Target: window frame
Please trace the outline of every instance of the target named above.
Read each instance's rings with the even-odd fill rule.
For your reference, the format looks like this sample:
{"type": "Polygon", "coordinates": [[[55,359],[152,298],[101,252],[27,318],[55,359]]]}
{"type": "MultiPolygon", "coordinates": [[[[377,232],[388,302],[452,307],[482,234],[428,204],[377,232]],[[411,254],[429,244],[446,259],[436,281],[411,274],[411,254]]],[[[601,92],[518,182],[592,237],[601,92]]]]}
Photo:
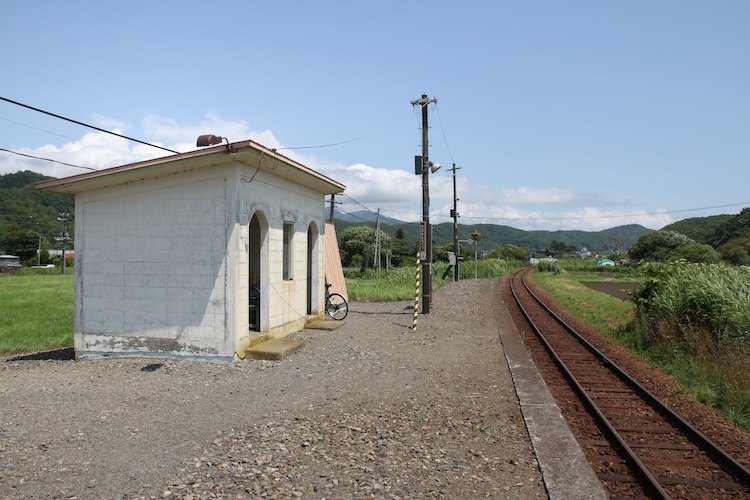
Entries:
{"type": "Polygon", "coordinates": [[[294,233],[294,223],[289,221],[284,221],[282,231],[282,281],[293,281],[294,277],[294,233]]]}

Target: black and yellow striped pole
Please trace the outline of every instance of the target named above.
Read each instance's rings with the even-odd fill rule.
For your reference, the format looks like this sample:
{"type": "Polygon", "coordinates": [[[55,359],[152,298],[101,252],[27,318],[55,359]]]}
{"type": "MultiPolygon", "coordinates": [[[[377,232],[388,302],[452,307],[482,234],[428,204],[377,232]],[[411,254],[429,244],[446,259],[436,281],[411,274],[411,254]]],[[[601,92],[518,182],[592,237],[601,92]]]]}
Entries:
{"type": "Polygon", "coordinates": [[[416,262],[416,276],[415,299],[414,310],[413,315],[413,319],[412,332],[415,332],[417,328],[417,320],[419,312],[420,297],[421,265],[420,253],[418,251],[416,262]]]}

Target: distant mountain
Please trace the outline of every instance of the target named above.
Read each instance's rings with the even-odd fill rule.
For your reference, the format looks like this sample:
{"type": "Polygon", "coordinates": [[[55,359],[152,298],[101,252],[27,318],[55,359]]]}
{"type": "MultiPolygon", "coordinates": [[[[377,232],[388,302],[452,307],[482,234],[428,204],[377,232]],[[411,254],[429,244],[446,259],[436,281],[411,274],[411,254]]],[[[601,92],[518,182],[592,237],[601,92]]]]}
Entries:
{"type": "Polygon", "coordinates": [[[699,243],[708,244],[714,244],[715,236],[716,232],[720,227],[736,217],[736,215],[714,215],[716,216],[698,217],[685,219],[668,225],[662,228],[662,230],[669,231],[674,231],[689,237],[699,243]]]}
{"type": "MultiPolygon", "coordinates": [[[[468,240],[473,232],[479,232],[482,237],[480,245],[486,252],[506,244],[511,244],[532,250],[549,248],[553,241],[559,241],[580,249],[584,247],[594,252],[625,251],[642,236],[653,231],[640,225],[626,225],[595,232],[581,231],[527,231],[503,225],[485,224],[460,225],[458,233],[460,240],[468,240]]],[[[419,236],[419,222],[390,225],[381,223],[381,229],[392,237],[399,228],[403,230],[410,245],[415,245],[419,236]]],[[[453,223],[447,222],[432,226],[434,245],[445,245],[453,242],[453,223]]],[[[374,222],[352,222],[339,219],[334,222],[339,236],[348,227],[363,225],[374,227],[374,222]]]]}
{"type": "MultiPolygon", "coordinates": [[[[376,222],[377,214],[368,210],[362,210],[354,212],[345,213],[338,210],[339,209],[334,209],[334,220],[340,220],[357,223],[376,222]]],[[[385,216],[381,214],[380,219],[381,224],[387,224],[392,225],[405,224],[405,222],[397,219],[385,216]]]]}
{"type": "MultiPolygon", "coordinates": [[[[38,230],[46,241],[54,242],[54,237],[63,229],[57,218],[57,212],[64,210],[72,213],[67,229],[72,233],[73,197],[38,191],[33,184],[50,178],[33,172],[28,171],[11,174],[0,175],[0,242],[8,224],[17,224],[24,228],[38,230]]],[[[549,248],[554,240],[579,248],[585,247],[594,252],[603,252],[615,250],[626,250],[642,236],[652,231],[640,225],[627,225],[596,232],[578,231],[526,231],[502,225],[486,224],[459,225],[459,239],[468,240],[473,232],[478,232],[482,235],[481,246],[486,252],[509,243],[532,250],[549,248]]],[[[365,210],[348,213],[335,210],[334,218],[338,236],[348,227],[359,225],[375,226],[376,213],[365,210]]],[[[402,228],[411,246],[415,245],[419,236],[419,222],[407,223],[381,214],[381,229],[392,237],[398,228],[402,228]]],[[[452,221],[433,225],[433,240],[436,246],[450,244],[453,240],[453,226],[452,221]]],[[[721,219],[703,218],[710,219],[710,223],[720,225],[721,219]]],[[[692,234],[685,234],[697,240],[692,234]]]]}
{"type": "Polygon", "coordinates": [[[74,204],[74,197],[39,191],[35,187],[35,183],[53,178],[30,171],[21,171],[16,173],[0,175],[0,241],[3,241],[9,225],[16,225],[24,229],[32,229],[41,234],[44,248],[57,247],[54,237],[62,233],[62,222],[57,220],[57,213],[64,211],[70,213],[67,229],[69,233],[73,234],[74,204]]]}

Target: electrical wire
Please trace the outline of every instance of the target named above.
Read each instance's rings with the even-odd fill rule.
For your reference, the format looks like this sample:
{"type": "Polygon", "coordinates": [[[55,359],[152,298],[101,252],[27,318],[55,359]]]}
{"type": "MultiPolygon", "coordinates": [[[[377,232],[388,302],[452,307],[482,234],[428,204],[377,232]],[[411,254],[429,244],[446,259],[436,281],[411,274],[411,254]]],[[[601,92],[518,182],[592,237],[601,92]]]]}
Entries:
{"type": "MultiPolygon", "coordinates": [[[[617,218],[623,218],[645,216],[654,216],[666,214],[690,212],[732,207],[741,206],[750,206],[750,201],[737,203],[712,206],[670,210],[655,212],[636,213],[615,215],[585,216],[555,217],[500,217],[478,216],[470,216],[460,215],[460,218],[479,220],[529,221],[566,220],[600,219],[617,218]]],[[[381,209],[381,214],[386,213],[404,214],[422,216],[422,214],[414,211],[391,209],[381,209]]],[[[453,219],[449,213],[441,212],[430,213],[430,217],[453,219]]],[[[359,205],[374,214],[374,212],[355,200],[351,200],[359,205]]]]}
{"type": "Polygon", "coordinates": [[[336,209],[336,210],[349,216],[359,220],[366,223],[371,222],[358,216],[346,211],[342,209],[336,209]]]}
{"type": "Polygon", "coordinates": [[[353,202],[371,213],[375,215],[377,215],[377,213],[351,197],[345,193],[343,193],[343,197],[344,196],[353,202]]]}
{"type": "MultiPolygon", "coordinates": [[[[636,213],[616,215],[584,216],[558,217],[524,217],[520,218],[506,217],[494,217],[468,216],[460,215],[461,218],[471,219],[492,220],[523,221],[570,220],[601,219],[638,217],[645,216],[655,216],[659,215],[699,211],[740,206],[745,206],[750,205],[750,201],[721,205],[683,209],[668,210],[655,212],[636,213]]],[[[434,215],[437,217],[451,217],[444,213],[434,215]]]]}
{"type": "Polygon", "coordinates": [[[287,150],[313,149],[331,147],[348,143],[352,142],[381,133],[391,128],[394,125],[390,125],[386,127],[377,131],[366,134],[342,141],[334,143],[318,145],[310,146],[287,147],[273,148],[272,147],[272,151],[287,150]]]}
{"type": "Polygon", "coordinates": [[[63,138],[72,140],[76,140],[76,139],[45,129],[33,126],[19,122],[2,117],[0,117],[0,121],[1,120],[21,126],[40,131],[53,135],[63,138]]]}
{"type": "MultiPolygon", "coordinates": [[[[31,129],[37,130],[43,132],[59,137],[71,140],[72,141],[78,141],[79,139],[68,136],[42,128],[30,125],[20,122],[12,120],[2,117],[0,117],[0,121],[1,120],[31,129]]],[[[98,148],[103,149],[119,153],[122,151],[105,145],[100,144],[95,146],[98,148]]]]}
{"type": "Polygon", "coordinates": [[[47,161],[56,163],[71,167],[82,169],[85,169],[93,171],[97,171],[97,169],[76,165],[55,160],[47,158],[21,153],[3,148],[0,148],[0,150],[5,152],[10,153],[17,155],[34,159],[47,161]]]}
{"type": "Polygon", "coordinates": [[[109,131],[105,129],[88,124],[60,115],[13,100],[0,96],[0,100],[34,111],[38,112],[60,119],[79,125],[128,140],[166,151],[176,154],[179,154],[179,152],[130,137],[124,135],[109,131]]]}
{"type": "Polygon", "coordinates": [[[438,119],[446,147],[452,162],[452,163],[456,164],[449,146],[443,125],[441,117],[437,103],[435,103],[434,108],[436,110],[438,117],[438,119]]]}

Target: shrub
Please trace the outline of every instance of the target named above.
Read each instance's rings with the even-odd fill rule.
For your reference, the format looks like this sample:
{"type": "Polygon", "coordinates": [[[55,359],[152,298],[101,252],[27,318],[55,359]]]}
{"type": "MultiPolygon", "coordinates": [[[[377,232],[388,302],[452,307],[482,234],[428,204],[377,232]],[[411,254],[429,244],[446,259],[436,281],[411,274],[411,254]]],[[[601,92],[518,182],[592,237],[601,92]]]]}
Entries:
{"type": "Polygon", "coordinates": [[[634,335],[645,349],[686,386],[699,401],[720,409],[730,420],[750,430],[750,387],[747,383],[750,374],[750,267],[731,267],[713,264],[690,264],[683,260],[661,265],[652,264],[647,267],[647,279],[634,295],[637,311],[637,326],[634,335]]]}
{"type": "Polygon", "coordinates": [[[675,334],[682,338],[696,329],[706,329],[719,343],[729,338],[750,346],[750,267],[728,267],[715,264],[690,264],[683,260],[661,265],[652,264],[647,267],[647,278],[642,286],[634,292],[633,297],[636,303],[638,314],[648,321],[653,327],[660,323],[668,322],[675,325],[675,334]]]}
{"type": "Polygon", "coordinates": [[[559,265],[555,262],[547,261],[540,261],[537,266],[537,270],[540,272],[552,272],[556,274],[560,274],[560,269],[559,265]]]}
{"type": "Polygon", "coordinates": [[[677,248],[683,245],[695,243],[695,241],[677,232],[671,231],[654,231],[643,236],[630,248],[628,252],[631,258],[638,260],[659,261],[665,261],[671,258],[672,252],[677,248]]]}

